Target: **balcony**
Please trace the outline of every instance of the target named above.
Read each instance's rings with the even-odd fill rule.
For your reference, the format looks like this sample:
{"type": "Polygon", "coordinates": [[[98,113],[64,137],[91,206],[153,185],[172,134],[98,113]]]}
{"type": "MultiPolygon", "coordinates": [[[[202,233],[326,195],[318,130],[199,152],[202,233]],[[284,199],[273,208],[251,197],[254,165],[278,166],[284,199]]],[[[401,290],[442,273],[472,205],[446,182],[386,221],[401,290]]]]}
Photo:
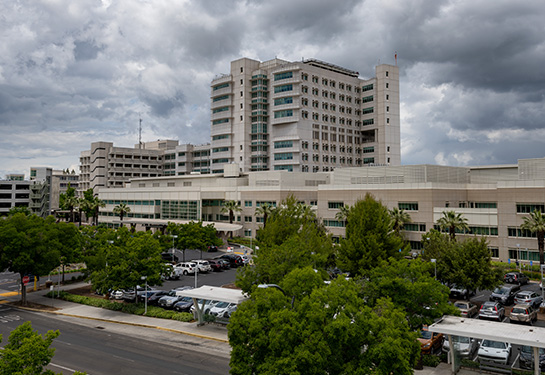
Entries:
{"type": "Polygon", "coordinates": [[[283,124],[292,123],[300,121],[300,117],[299,114],[295,114],[292,116],[277,118],[271,118],[269,119],[269,123],[274,126],[274,125],[278,125],[283,124]]]}
{"type": "Polygon", "coordinates": [[[211,121],[218,120],[218,119],[231,118],[233,117],[231,109],[227,110],[229,111],[225,111],[214,113],[212,113],[211,117],[211,121]]]}
{"type": "Polygon", "coordinates": [[[211,104],[211,108],[212,110],[218,108],[226,106],[232,106],[232,97],[229,97],[229,98],[217,101],[216,102],[212,101],[211,104]]]}

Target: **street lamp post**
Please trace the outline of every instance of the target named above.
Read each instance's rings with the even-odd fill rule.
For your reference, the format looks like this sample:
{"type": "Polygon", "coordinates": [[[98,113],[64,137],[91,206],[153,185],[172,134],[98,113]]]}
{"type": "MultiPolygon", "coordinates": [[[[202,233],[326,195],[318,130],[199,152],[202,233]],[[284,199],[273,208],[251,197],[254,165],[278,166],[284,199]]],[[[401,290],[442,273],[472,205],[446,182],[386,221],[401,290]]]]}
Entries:
{"type": "MultiPolygon", "coordinates": [[[[145,311],[144,315],[147,315],[147,302],[148,298],[147,293],[147,276],[142,276],[141,279],[145,281],[145,292],[144,296],[145,304],[145,311]]],[[[136,299],[137,297],[137,292],[135,289],[136,295],[136,299]]]]}
{"type": "Polygon", "coordinates": [[[174,259],[175,253],[175,249],[174,240],[179,237],[176,235],[172,235],[172,262],[175,263],[174,259]]]}
{"type": "Polygon", "coordinates": [[[520,263],[521,265],[520,258],[520,244],[517,243],[516,245],[517,247],[517,262],[519,266],[519,272],[520,270],[520,263]]]}
{"type": "Polygon", "coordinates": [[[437,272],[436,263],[436,259],[430,259],[431,262],[434,263],[435,273],[435,279],[437,279],[437,272]]]}
{"type": "MultiPolygon", "coordinates": [[[[259,284],[258,287],[259,288],[265,289],[270,288],[275,288],[279,290],[287,297],[289,297],[286,293],[279,285],[275,284],[259,284]]],[[[292,296],[291,303],[291,307],[293,310],[294,306],[295,296],[292,296]]]]}
{"type": "Polygon", "coordinates": [[[545,300],[545,294],[544,296],[545,290],[545,285],[543,285],[543,276],[545,265],[541,264],[543,265],[540,265],[541,271],[541,281],[540,285],[541,287],[542,301],[545,300]]]}

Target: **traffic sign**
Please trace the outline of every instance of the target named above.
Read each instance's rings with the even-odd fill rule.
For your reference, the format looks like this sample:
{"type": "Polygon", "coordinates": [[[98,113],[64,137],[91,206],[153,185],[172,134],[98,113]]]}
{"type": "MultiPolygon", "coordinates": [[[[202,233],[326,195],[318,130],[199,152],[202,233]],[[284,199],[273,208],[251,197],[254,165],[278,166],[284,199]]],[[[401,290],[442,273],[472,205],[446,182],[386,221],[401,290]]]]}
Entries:
{"type": "Polygon", "coordinates": [[[24,276],[22,280],[23,284],[26,286],[28,283],[30,279],[29,276],[24,276]]]}

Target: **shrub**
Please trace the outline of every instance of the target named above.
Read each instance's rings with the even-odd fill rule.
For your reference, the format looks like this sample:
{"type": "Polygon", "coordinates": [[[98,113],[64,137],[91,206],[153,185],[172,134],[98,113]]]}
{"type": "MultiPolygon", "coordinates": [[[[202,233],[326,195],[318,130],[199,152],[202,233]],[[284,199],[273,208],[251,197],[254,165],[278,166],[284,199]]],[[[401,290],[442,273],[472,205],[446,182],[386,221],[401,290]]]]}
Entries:
{"type": "Polygon", "coordinates": [[[423,354],[422,357],[422,363],[424,366],[431,367],[437,367],[441,361],[440,357],[435,355],[429,354],[423,354]]]}
{"type": "MultiPolygon", "coordinates": [[[[57,292],[49,292],[45,295],[50,298],[54,295],[55,297],[71,302],[107,309],[114,311],[119,311],[130,314],[139,315],[144,315],[145,309],[145,305],[142,303],[131,303],[129,304],[121,302],[108,300],[101,298],[95,298],[71,294],[61,290],[59,297],[57,297],[57,292]]],[[[148,306],[147,312],[146,316],[166,319],[170,319],[185,322],[189,322],[193,320],[193,315],[185,312],[180,313],[172,310],[165,310],[159,307],[153,306],[148,306]]]]}

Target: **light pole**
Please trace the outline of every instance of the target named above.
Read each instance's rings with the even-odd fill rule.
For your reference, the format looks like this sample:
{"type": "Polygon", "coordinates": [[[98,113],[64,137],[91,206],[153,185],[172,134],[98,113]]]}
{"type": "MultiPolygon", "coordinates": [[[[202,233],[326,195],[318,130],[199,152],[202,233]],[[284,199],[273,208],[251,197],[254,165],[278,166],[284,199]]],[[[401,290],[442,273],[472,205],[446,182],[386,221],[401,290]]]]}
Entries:
{"type": "Polygon", "coordinates": [[[520,244],[517,243],[516,245],[517,247],[517,262],[519,266],[519,272],[520,270],[520,244]]]}
{"type": "Polygon", "coordinates": [[[431,262],[434,263],[435,273],[435,279],[437,279],[437,272],[436,263],[436,259],[430,259],[431,262]]]}
{"type": "MultiPolygon", "coordinates": [[[[148,298],[147,293],[147,276],[142,276],[141,279],[145,281],[145,292],[144,296],[145,304],[145,311],[144,315],[147,315],[147,302],[148,298]]],[[[136,295],[136,299],[137,297],[137,292],[135,289],[136,295]]]]}
{"type": "Polygon", "coordinates": [[[540,287],[541,285],[542,302],[545,298],[544,294],[545,290],[545,285],[543,285],[543,276],[545,265],[541,264],[543,265],[540,265],[541,273],[541,280],[540,287]]]}
{"type": "Polygon", "coordinates": [[[176,235],[172,235],[172,262],[175,263],[174,259],[175,249],[174,240],[179,237],[176,235]]]}
{"type": "MultiPolygon", "coordinates": [[[[287,297],[289,297],[286,293],[279,285],[275,284],[259,284],[258,287],[259,288],[265,289],[270,288],[275,288],[279,290],[287,297]]],[[[294,304],[295,296],[292,296],[291,302],[291,306],[292,310],[294,308],[294,304]]]]}

